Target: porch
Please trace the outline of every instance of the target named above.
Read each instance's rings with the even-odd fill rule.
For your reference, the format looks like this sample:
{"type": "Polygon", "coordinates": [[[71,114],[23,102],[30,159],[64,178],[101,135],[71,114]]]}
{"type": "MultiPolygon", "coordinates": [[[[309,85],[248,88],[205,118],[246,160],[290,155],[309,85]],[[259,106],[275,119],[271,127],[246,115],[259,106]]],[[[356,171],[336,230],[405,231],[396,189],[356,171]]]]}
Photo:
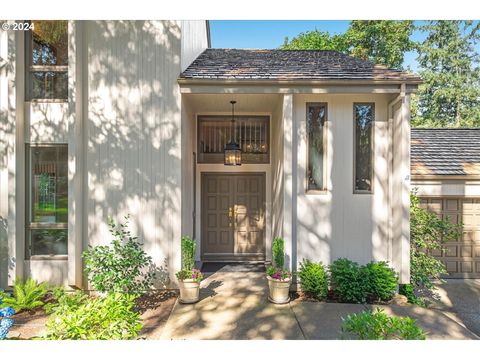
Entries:
{"type": "MultiPolygon", "coordinates": [[[[285,150],[291,154],[291,137],[285,141],[285,124],[291,127],[291,108],[292,96],[280,94],[182,94],[182,234],[191,236],[197,239],[197,260],[202,262],[207,261],[270,261],[271,239],[280,236],[285,236],[285,211],[291,211],[291,206],[287,208],[284,200],[286,196],[284,185],[286,170],[284,158],[285,150]],[[233,138],[237,141],[242,149],[242,166],[224,166],[223,150],[226,143],[233,138]],[[235,101],[235,128],[231,127],[232,110],[230,101],[235,101]]],[[[288,259],[291,259],[292,243],[286,245],[288,259]]]]}

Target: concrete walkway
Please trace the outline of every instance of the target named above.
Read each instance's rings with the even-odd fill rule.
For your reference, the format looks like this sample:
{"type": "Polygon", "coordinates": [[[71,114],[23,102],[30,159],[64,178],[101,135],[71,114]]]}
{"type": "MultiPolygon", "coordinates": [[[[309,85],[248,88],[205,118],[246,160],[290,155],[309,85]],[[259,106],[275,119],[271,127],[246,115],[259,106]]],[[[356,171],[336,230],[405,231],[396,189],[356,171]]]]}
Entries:
{"type": "Polygon", "coordinates": [[[432,308],[439,310],[461,322],[473,332],[479,336],[480,336],[480,279],[447,279],[445,284],[437,284],[439,300],[432,305],[432,308]]]}
{"type": "MultiPolygon", "coordinates": [[[[295,300],[286,305],[275,305],[268,302],[267,297],[268,291],[264,272],[249,272],[241,267],[226,267],[212,274],[202,282],[201,299],[197,304],[185,305],[177,301],[161,335],[161,339],[332,339],[339,339],[342,320],[349,314],[373,308],[378,306],[365,305],[310,302],[295,300]]],[[[391,305],[393,306],[381,306],[387,313],[402,316],[410,316],[417,319],[418,323],[428,334],[428,339],[478,339],[478,337],[453,318],[438,311],[409,305],[403,306],[391,305]]]]}

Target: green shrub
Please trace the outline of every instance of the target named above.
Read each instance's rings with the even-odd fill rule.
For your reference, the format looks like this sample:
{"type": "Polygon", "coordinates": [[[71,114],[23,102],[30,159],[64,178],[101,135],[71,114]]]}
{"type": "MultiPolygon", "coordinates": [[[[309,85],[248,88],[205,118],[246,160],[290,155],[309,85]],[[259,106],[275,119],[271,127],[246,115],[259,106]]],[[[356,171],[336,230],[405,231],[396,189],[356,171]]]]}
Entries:
{"type": "Polygon", "coordinates": [[[284,267],[285,252],[284,251],[284,239],[280,238],[275,238],[272,243],[272,250],[273,264],[275,268],[279,269],[283,269],[284,267]]]}
{"type": "Polygon", "coordinates": [[[151,257],[147,255],[142,248],[142,244],[138,242],[138,238],[132,235],[128,228],[129,217],[127,215],[125,223],[118,226],[114,223],[112,219],[109,219],[109,230],[114,238],[110,246],[90,246],[83,254],[85,261],[85,271],[90,282],[95,290],[103,292],[115,292],[140,293],[150,289],[156,276],[155,267],[151,257]]]}
{"type": "Polygon", "coordinates": [[[342,321],[342,337],[347,338],[352,338],[362,340],[425,340],[426,335],[422,329],[416,324],[416,320],[408,317],[387,316],[380,308],[374,312],[370,311],[364,311],[360,313],[352,314],[342,321]]]}
{"type": "Polygon", "coordinates": [[[44,310],[50,314],[55,312],[59,313],[76,310],[78,308],[88,299],[88,295],[79,290],[72,293],[68,293],[62,288],[54,288],[52,292],[51,300],[44,305],[44,310]]]}
{"type": "Polygon", "coordinates": [[[422,298],[417,296],[415,293],[415,289],[414,285],[410,284],[400,284],[399,287],[399,294],[403,295],[407,297],[409,303],[415,304],[424,307],[426,306],[425,302],[422,298]]]}
{"type": "Polygon", "coordinates": [[[53,313],[46,324],[47,332],[46,339],[57,340],[71,339],[72,340],[109,340],[136,339],[143,325],[142,325],[139,313],[132,310],[135,302],[135,296],[130,294],[110,293],[105,297],[91,298],[86,298],[78,302],[78,298],[67,300],[70,295],[66,295],[61,305],[53,309],[53,313]]]}
{"type": "Polygon", "coordinates": [[[31,310],[44,305],[43,299],[48,291],[48,285],[44,282],[39,283],[29,277],[25,282],[19,279],[15,280],[13,290],[13,296],[10,296],[4,293],[1,296],[3,300],[3,304],[6,306],[10,306],[16,310],[14,311],[31,310]]]}
{"type": "Polygon", "coordinates": [[[317,299],[321,300],[326,298],[328,293],[328,278],[326,269],[321,262],[317,263],[312,262],[309,260],[305,260],[300,263],[300,269],[298,273],[298,276],[300,280],[302,291],[311,296],[317,299]]]}
{"type": "Polygon", "coordinates": [[[368,290],[368,294],[375,300],[388,301],[394,296],[397,289],[398,283],[398,279],[397,275],[393,269],[389,267],[386,262],[380,261],[382,262],[371,262],[365,265],[365,269],[367,274],[368,282],[367,280],[368,290]]]}
{"type": "Polygon", "coordinates": [[[365,303],[368,295],[368,283],[367,272],[365,268],[358,265],[358,263],[352,261],[344,258],[341,258],[334,261],[329,267],[331,278],[331,287],[335,294],[344,302],[361,303],[365,303]]]}
{"type": "Polygon", "coordinates": [[[433,250],[441,250],[442,246],[442,241],[449,241],[457,239],[461,233],[461,225],[453,224],[447,219],[441,219],[434,213],[426,210],[420,207],[420,199],[412,192],[410,198],[410,269],[411,283],[416,287],[430,289],[434,289],[434,280],[440,280],[440,275],[447,272],[443,263],[431,255],[433,250]]]}
{"type": "Polygon", "coordinates": [[[184,270],[191,271],[195,266],[195,256],[196,244],[195,240],[194,240],[187,236],[183,236],[181,240],[181,254],[182,270],[184,270]]]}

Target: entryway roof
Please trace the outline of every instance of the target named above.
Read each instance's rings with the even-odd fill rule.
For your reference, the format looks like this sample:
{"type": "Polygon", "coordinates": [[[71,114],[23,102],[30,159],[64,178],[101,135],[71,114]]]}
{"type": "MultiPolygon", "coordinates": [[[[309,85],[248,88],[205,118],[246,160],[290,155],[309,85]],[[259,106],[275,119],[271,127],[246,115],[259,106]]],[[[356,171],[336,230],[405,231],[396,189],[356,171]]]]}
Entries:
{"type": "Polygon", "coordinates": [[[412,83],[421,83],[421,78],[416,75],[400,70],[392,69],[334,51],[326,50],[277,50],[223,49],[205,49],[180,76],[180,79],[235,80],[360,80],[383,81],[394,81],[412,83]]]}

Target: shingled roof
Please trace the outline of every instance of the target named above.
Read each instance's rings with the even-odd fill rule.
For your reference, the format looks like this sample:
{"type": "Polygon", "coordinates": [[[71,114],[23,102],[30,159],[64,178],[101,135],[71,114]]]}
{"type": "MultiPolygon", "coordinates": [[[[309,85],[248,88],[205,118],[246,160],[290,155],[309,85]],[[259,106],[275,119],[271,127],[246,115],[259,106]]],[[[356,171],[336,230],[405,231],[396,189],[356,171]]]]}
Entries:
{"type": "Polygon", "coordinates": [[[465,128],[461,129],[457,128],[453,129],[432,129],[416,128],[411,130],[411,175],[438,175],[442,176],[459,175],[480,175],[480,128],[470,129],[465,128]]]}
{"type": "Polygon", "coordinates": [[[334,51],[322,50],[260,50],[238,49],[205,49],[180,76],[181,79],[239,80],[377,80],[419,83],[421,79],[417,76],[403,71],[391,69],[334,51]]]}

